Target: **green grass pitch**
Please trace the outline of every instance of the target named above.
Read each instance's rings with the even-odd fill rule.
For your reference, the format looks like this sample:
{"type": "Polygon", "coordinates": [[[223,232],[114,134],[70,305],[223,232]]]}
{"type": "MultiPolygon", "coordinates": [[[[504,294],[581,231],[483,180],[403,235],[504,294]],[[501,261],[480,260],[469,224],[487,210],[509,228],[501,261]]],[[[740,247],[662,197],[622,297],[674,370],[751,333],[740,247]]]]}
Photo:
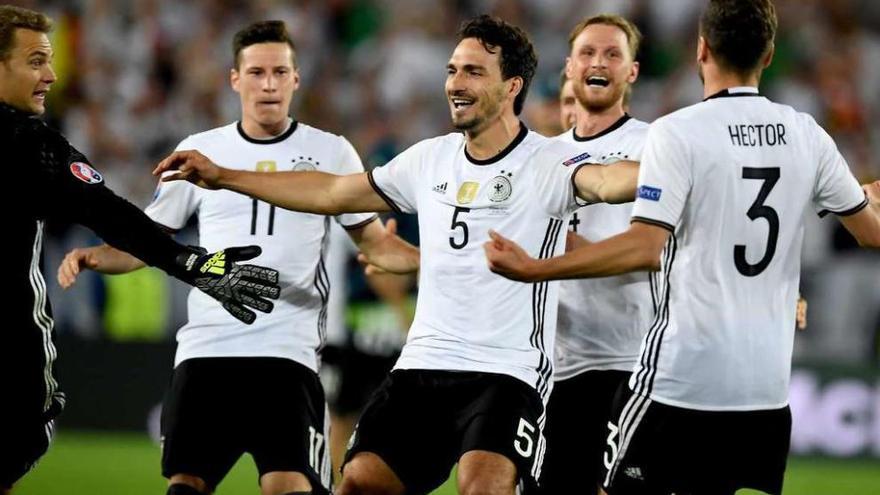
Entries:
{"type": "MultiPolygon", "coordinates": [[[[61,431],[49,452],[34,470],[23,479],[14,491],[13,495],[57,495],[80,494],[123,493],[129,495],[160,495],[165,493],[165,482],[159,474],[159,448],[143,434],[129,434],[61,431]]],[[[791,460],[787,474],[785,495],[833,494],[838,495],[880,495],[880,462],[873,460],[841,461],[835,460],[795,458],[791,460]]],[[[245,455],[215,492],[219,495],[258,494],[256,471],[249,457],[245,455]]],[[[454,483],[448,482],[433,495],[455,495],[454,483]]]]}

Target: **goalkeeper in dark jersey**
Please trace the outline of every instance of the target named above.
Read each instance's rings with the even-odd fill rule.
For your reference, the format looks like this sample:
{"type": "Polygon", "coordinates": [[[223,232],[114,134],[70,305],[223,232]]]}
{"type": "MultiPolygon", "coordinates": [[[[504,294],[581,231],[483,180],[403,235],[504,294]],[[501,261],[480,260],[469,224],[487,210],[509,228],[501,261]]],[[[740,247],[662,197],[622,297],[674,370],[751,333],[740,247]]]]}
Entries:
{"type": "Polygon", "coordinates": [[[4,417],[0,425],[0,494],[6,493],[18,479],[28,471],[49,446],[56,417],[64,407],[65,397],[58,387],[53,367],[56,351],[53,342],[53,322],[39,262],[45,221],[79,223],[92,229],[109,244],[122,249],[217,298],[231,314],[249,324],[257,316],[250,308],[269,313],[279,292],[277,271],[257,266],[236,264],[261,254],[258,246],[231,248],[211,254],[176,243],[137,208],[106,188],[102,176],[64,137],[35,118],[45,112],[44,101],[55,76],[51,67],[52,49],[47,36],[52,22],[43,14],[11,6],[0,6],[0,143],[8,187],[17,189],[17,193],[7,192],[4,216],[10,237],[4,242],[9,248],[4,262],[5,279],[13,282],[2,292],[13,300],[6,302],[6,321],[0,333],[0,401],[4,417]]]}

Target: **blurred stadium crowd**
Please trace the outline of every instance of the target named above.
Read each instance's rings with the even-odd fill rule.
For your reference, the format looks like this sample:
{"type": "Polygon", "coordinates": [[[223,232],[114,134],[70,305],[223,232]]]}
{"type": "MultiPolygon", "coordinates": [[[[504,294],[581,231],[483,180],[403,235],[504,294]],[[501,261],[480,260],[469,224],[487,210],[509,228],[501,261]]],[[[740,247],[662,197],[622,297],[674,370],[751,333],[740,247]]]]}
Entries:
{"type": "MultiPolygon", "coordinates": [[[[238,97],[229,87],[232,34],[248,22],[267,18],[285,20],[296,42],[302,86],[294,97],[293,118],[349,137],[368,167],[379,166],[416,140],[450,131],[448,112],[443,94],[444,70],[460,20],[487,11],[528,29],[540,53],[539,71],[531,88],[523,120],[531,127],[547,135],[560,133],[556,105],[559,76],[567,52],[568,32],[578,18],[601,12],[616,12],[631,18],[645,35],[630,113],[647,121],[701,99],[701,88],[693,65],[696,21],[702,0],[216,0],[45,0],[12,3],[46,12],[57,21],[53,42],[59,79],[50,95],[48,119],[95,163],[115,191],[142,207],[148,203],[156,183],[148,171],[185,136],[238,119],[238,97]]],[[[780,23],[775,60],[761,84],[764,95],[812,114],[835,139],[856,175],[863,181],[880,178],[880,2],[872,0],[776,0],[780,23]]],[[[852,241],[833,219],[808,222],[802,291],[810,302],[810,328],[798,336],[796,351],[798,359],[880,365],[880,258],[874,253],[851,253],[852,241]]],[[[100,336],[113,321],[107,299],[115,288],[95,275],[64,296],[54,295],[59,331],[100,336]]],[[[169,338],[185,314],[184,288],[173,285],[163,307],[139,296],[114,311],[135,314],[133,323],[151,322],[162,331],[148,338],[169,338]]],[[[66,249],[95,241],[87,231],[56,229],[46,247],[45,270],[51,276],[66,249]]],[[[124,288],[128,295],[150,293],[150,278],[124,288]]]]}

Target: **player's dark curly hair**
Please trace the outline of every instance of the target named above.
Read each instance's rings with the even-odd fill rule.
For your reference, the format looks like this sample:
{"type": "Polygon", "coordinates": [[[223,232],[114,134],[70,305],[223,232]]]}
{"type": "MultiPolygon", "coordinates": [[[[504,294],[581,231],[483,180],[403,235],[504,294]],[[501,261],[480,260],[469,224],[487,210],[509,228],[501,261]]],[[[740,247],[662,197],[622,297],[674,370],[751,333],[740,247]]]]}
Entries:
{"type": "Polygon", "coordinates": [[[537,65],[537,56],[531,41],[528,36],[523,30],[500,19],[485,14],[463,23],[458,34],[459,41],[468,38],[476,38],[489,53],[495,53],[500,48],[500,63],[502,76],[504,80],[519,76],[523,82],[522,88],[514,101],[514,111],[517,116],[521,113],[528,90],[535,73],[537,65]]]}
{"type": "Polygon", "coordinates": [[[741,74],[749,73],[757,69],[772,46],[777,28],[777,19],[775,9],[770,0],[710,0],[702,14],[700,22],[700,32],[720,64],[728,69],[741,74]]]}
{"type": "Polygon", "coordinates": [[[279,20],[269,20],[252,23],[236,33],[233,39],[234,68],[238,69],[240,62],[240,54],[243,49],[251,45],[262,43],[269,43],[276,42],[290,45],[293,66],[297,67],[296,52],[295,45],[288,32],[285,23],[279,20]]]}

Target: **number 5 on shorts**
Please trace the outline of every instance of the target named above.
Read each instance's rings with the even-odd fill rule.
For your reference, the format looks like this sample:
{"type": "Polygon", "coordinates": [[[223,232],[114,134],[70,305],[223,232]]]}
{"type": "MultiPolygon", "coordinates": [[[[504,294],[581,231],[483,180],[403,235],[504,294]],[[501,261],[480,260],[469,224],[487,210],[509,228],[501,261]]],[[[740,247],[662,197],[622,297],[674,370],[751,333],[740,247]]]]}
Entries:
{"type": "Polygon", "coordinates": [[[531,457],[534,447],[532,436],[536,428],[523,418],[520,418],[519,424],[517,430],[517,438],[514,442],[514,448],[518,454],[526,458],[531,457]]]}

